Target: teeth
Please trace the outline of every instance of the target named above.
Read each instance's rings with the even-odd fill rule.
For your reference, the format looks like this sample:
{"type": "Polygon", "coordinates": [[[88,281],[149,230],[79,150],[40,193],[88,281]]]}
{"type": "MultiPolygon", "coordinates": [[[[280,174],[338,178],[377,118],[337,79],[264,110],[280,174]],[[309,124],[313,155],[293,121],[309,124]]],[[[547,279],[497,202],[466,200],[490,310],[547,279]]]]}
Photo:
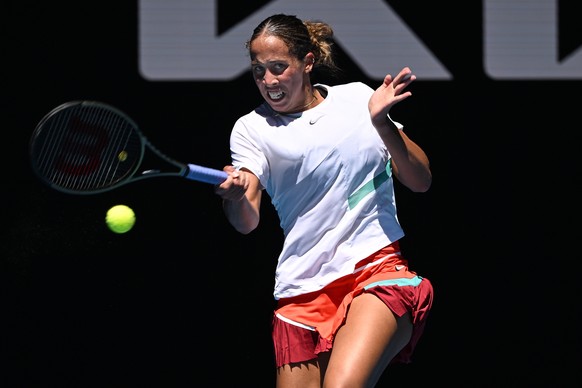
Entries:
{"type": "Polygon", "coordinates": [[[283,93],[282,91],[279,91],[275,92],[268,92],[270,98],[275,100],[279,99],[283,97],[283,93]]]}

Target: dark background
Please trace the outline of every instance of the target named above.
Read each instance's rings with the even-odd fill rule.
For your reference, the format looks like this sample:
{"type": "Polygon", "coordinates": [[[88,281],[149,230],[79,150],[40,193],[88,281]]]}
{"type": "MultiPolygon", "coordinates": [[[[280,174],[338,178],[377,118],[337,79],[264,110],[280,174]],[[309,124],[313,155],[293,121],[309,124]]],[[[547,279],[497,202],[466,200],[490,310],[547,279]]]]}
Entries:
{"type": "MultiPolygon", "coordinates": [[[[176,178],[151,179],[95,196],[76,196],[59,193],[41,184],[30,169],[27,141],[39,120],[55,106],[74,99],[98,100],[114,105],[134,119],[154,145],[176,159],[220,169],[229,162],[228,137],[234,121],[261,101],[249,74],[228,82],[148,82],[138,75],[137,1],[55,2],[10,1],[3,7],[2,56],[3,178],[1,290],[2,317],[0,385],[8,387],[99,387],[274,386],[274,373],[270,332],[274,268],[282,237],[275,214],[266,200],[260,227],[248,236],[239,235],[228,225],[210,185],[176,178]],[[106,210],[119,202],[133,207],[138,219],[133,230],[120,236],[108,231],[103,220],[106,210]]],[[[400,218],[407,234],[401,245],[413,269],[432,280],[435,290],[434,310],[411,365],[390,367],[379,386],[402,384],[409,386],[578,386],[582,383],[579,327],[580,287],[575,270],[579,267],[578,223],[580,81],[494,81],[483,73],[481,5],[393,1],[389,2],[454,75],[453,81],[418,81],[411,86],[413,97],[393,109],[393,117],[406,124],[408,134],[426,150],[431,160],[435,181],[429,193],[414,194],[397,185],[400,218]]],[[[345,73],[339,81],[360,80],[376,88],[380,81],[367,79],[356,66],[340,55],[345,73]]],[[[245,11],[235,13],[219,2],[220,19],[227,25],[245,16],[245,11]]],[[[581,35],[571,30],[562,36],[570,47],[579,47],[581,35]]],[[[262,2],[249,2],[249,13],[262,2]]]]}

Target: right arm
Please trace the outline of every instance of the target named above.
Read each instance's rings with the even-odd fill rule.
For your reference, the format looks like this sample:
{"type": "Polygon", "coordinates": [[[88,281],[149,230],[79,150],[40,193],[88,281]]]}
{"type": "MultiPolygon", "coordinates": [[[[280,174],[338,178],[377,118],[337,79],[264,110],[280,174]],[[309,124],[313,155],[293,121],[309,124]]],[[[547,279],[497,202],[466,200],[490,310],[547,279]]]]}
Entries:
{"type": "Polygon", "coordinates": [[[230,224],[239,232],[243,234],[248,234],[258,226],[260,218],[260,205],[262,192],[259,180],[254,174],[245,169],[235,170],[233,166],[226,166],[223,170],[229,174],[228,178],[220,184],[215,186],[215,193],[221,197],[223,202],[223,210],[230,224]]]}

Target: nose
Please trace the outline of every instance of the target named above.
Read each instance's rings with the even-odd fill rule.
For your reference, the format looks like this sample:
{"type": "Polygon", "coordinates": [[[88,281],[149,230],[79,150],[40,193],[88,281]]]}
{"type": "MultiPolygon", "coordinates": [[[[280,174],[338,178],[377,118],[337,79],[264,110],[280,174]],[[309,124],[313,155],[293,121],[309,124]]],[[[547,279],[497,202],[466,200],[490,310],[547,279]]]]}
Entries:
{"type": "Polygon", "coordinates": [[[274,85],[278,84],[278,79],[276,75],[267,70],[264,75],[263,78],[263,82],[268,85],[274,85]]]}

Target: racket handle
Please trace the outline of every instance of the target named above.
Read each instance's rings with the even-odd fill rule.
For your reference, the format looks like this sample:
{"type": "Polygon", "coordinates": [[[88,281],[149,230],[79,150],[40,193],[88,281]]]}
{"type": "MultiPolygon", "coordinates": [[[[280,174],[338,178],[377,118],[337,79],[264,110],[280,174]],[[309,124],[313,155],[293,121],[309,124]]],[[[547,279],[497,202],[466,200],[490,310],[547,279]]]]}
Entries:
{"type": "Polygon", "coordinates": [[[212,184],[219,184],[223,182],[229,175],[224,171],[201,166],[193,164],[188,164],[188,170],[185,176],[188,179],[199,181],[212,184]]]}

